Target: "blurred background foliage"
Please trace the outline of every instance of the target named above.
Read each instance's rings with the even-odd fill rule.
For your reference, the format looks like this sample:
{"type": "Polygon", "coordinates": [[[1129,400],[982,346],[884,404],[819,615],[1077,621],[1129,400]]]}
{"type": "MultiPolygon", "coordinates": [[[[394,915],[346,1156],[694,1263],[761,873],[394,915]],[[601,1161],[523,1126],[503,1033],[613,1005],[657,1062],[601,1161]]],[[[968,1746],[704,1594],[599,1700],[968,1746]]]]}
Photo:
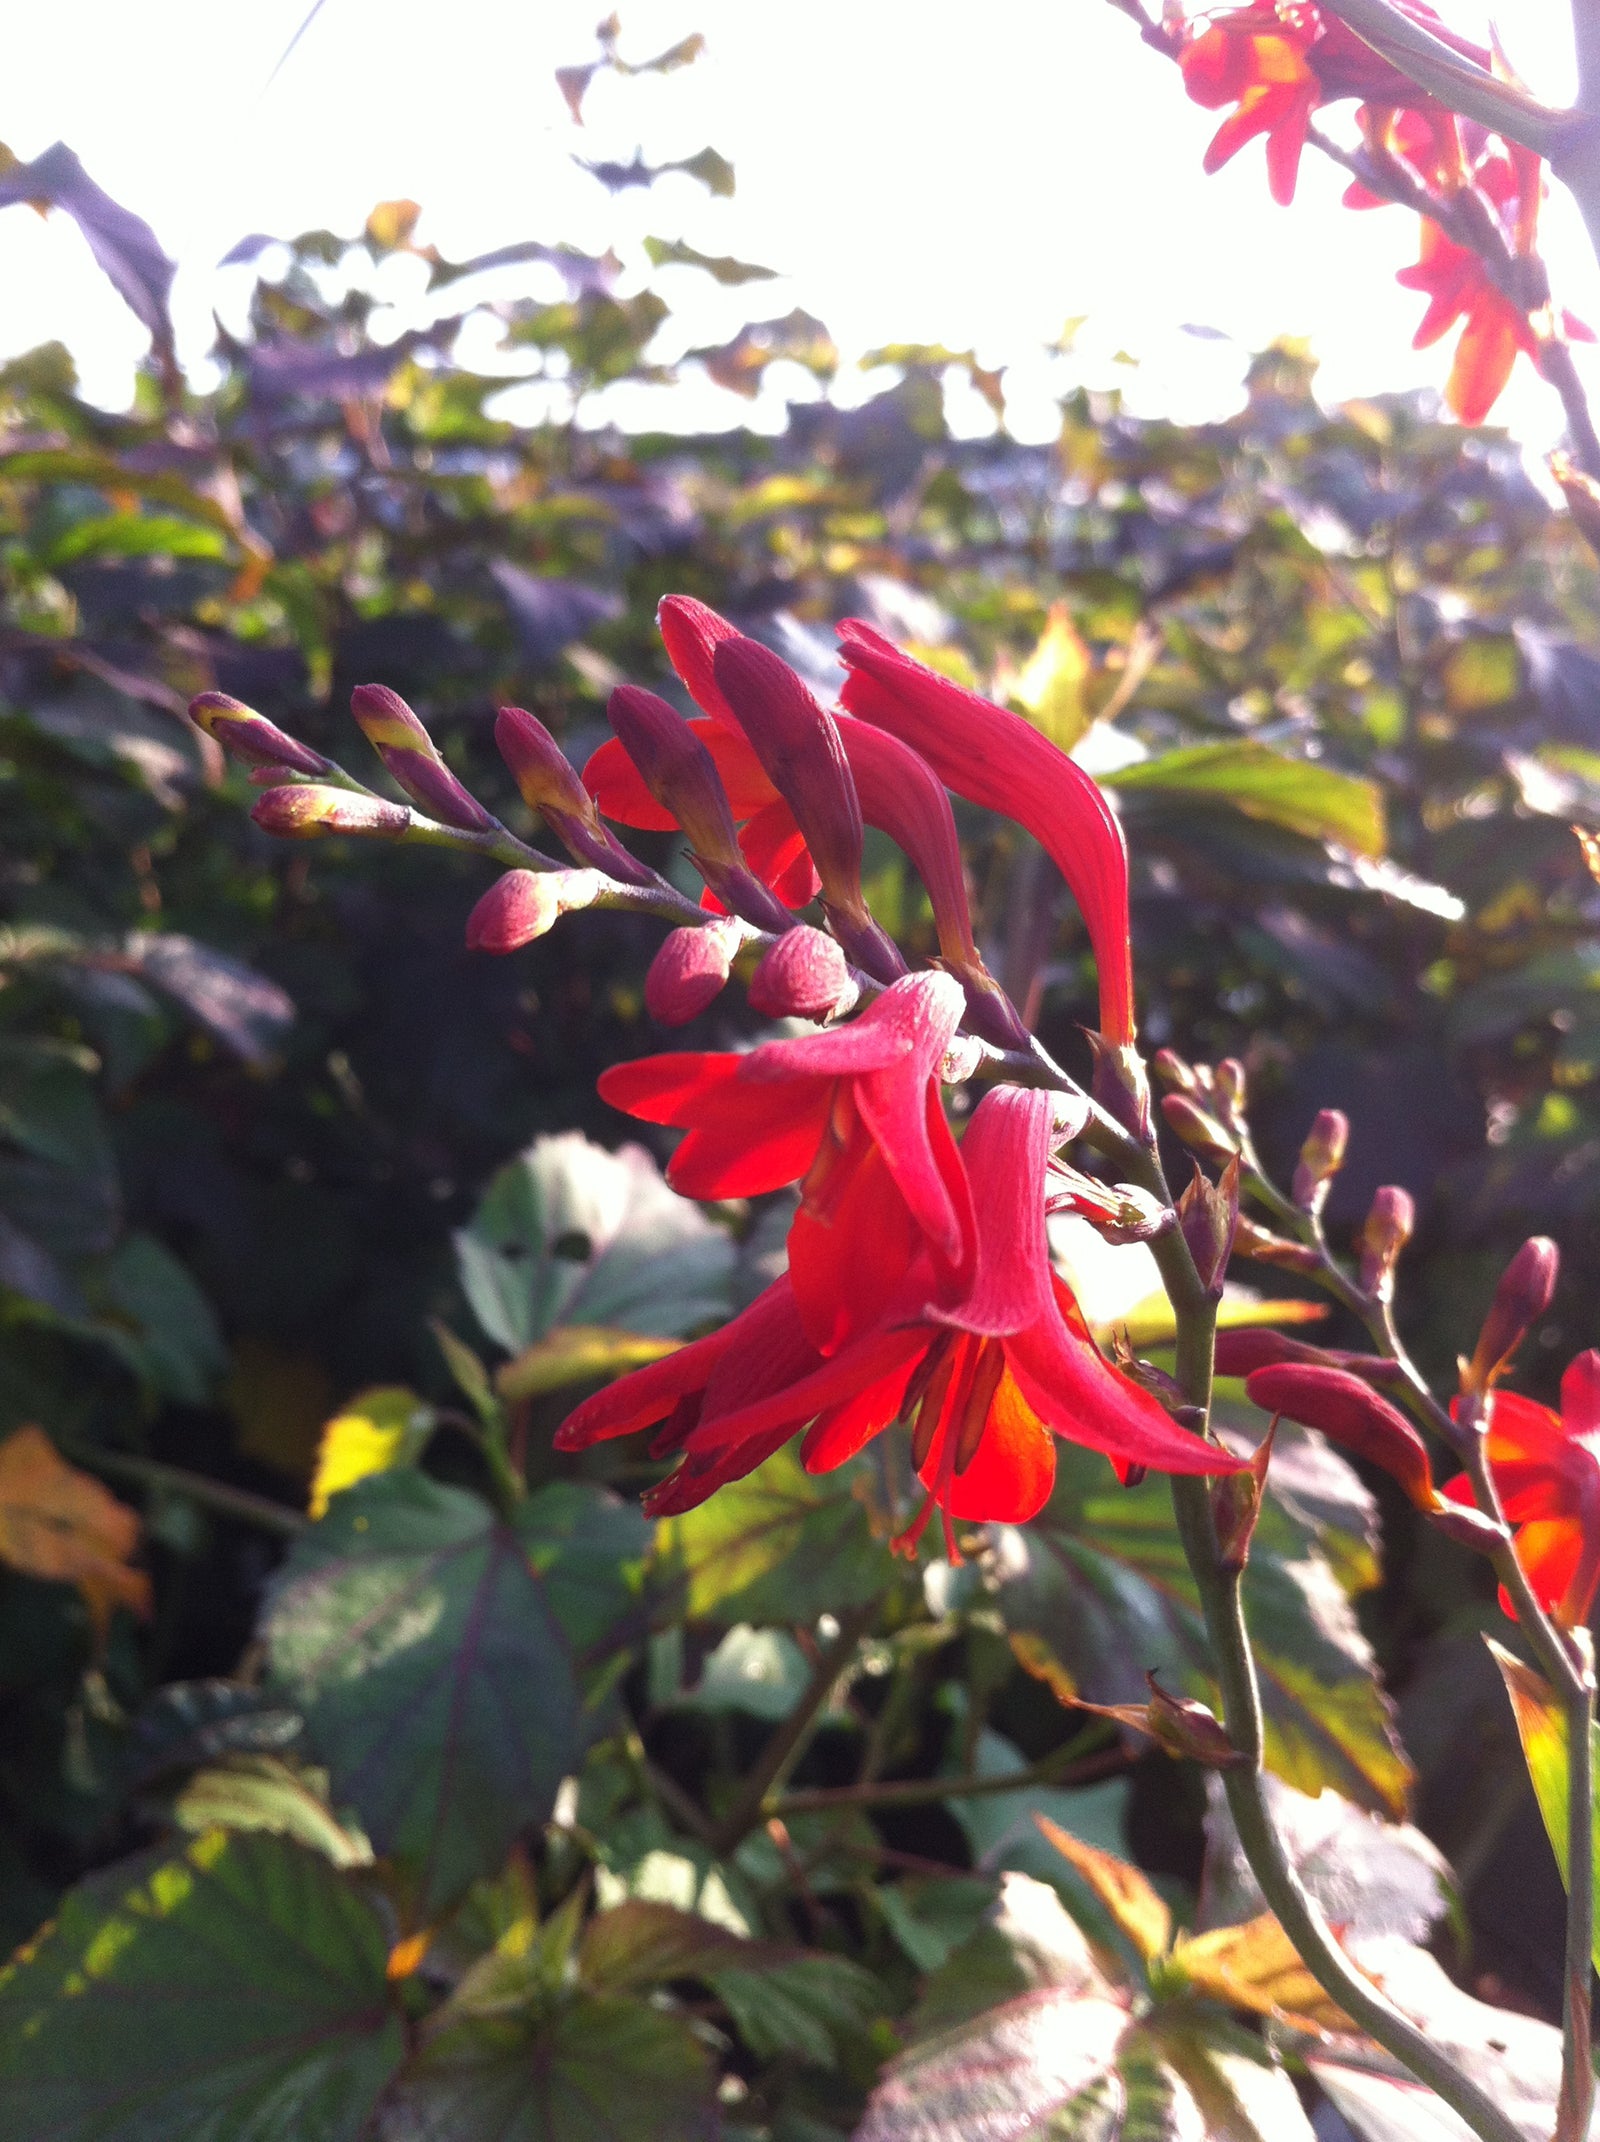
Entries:
{"type": "MultiPolygon", "coordinates": [[[[777,1236],[755,1213],[664,1218],[653,1172],[533,1139],[576,1131],[615,1148],[624,1128],[593,1095],[604,1066],[661,1045],[641,1007],[655,924],[588,913],[507,961],[466,954],[461,925],[487,877],[462,858],[269,841],[248,820],[249,787],[185,718],[193,691],[225,689],[335,757],[350,751],[349,688],[381,679],[418,708],[457,773],[518,831],[531,830],[489,735],[496,705],[532,707],[581,764],[621,678],[672,691],[652,625],[663,592],[700,595],[827,686],[834,619],[858,614],[1034,719],[1115,786],[1135,859],[1134,931],[1144,1036],[1192,1058],[1248,1063],[1264,1153],[1286,1163],[1318,1106],[1349,1112],[1353,1147],[1330,1212],[1348,1232],[1381,1181],[1413,1191],[1422,1225],[1402,1268],[1401,1320],[1421,1361],[1447,1380],[1510,1250],[1535,1228],[1561,1240],[1563,1291],[1524,1381],[1542,1398],[1592,1327],[1600,1264],[1600,896],[1571,828],[1600,825],[1600,587],[1593,559],[1499,434],[1460,431],[1411,398],[1321,409],[1309,353],[1285,343],[1258,357],[1238,415],[1197,429],[1130,415],[1111,393],[1067,392],[1055,442],[1023,445],[1006,432],[1004,378],[944,348],[894,347],[843,407],[822,323],[758,315],[725,347],[658,359],[676,276],[759,288],[763,270],[660,240],[631,268],[542,240],[472,263],[421,257],[440,317],[393,338],[375,292],[395,254],[417,255],[413,204],[384,203],[354,240],[320,232],[239,249],[260,268],[247,335],[219,340],[214,386],[186,383],[160,342],[128,413],[87,406],[58,344],[0,367],[0,1431],[34,1424],[144,1515],[153,1611],[97,1620],[70,1586],[0,1570],[0,1933],[29,1934],[71,1881],[149,1834],[137,1748],[155,1689],[234,1673],[307,1495],[324,1423],[366,1386],[399,1386],[444,1421],[471,1396],[513,1403],[533,1477],[574,1388],[627,1354],[531,1360],[554,1326],[674,1334],[706,1327],[762,1284],[777,1236]],[[663,383],[698,366],[735,392],[796,381],[781,431],[622,433],[592,411],[608,383],[663,383]],[[499,414],[508,372],[465,361],[496,338],[505,364],[545,385],[542,419],[499,414]],[[991,403],[991,435],[953,437],[944,405],[956,384],[991,403]]],[[[1555,2006],[1554,1878],[1477,1632],[1494,1617],[1483,1587],[1374,1482],[1388,1529],[1381,1582],[1357,1512],[1338,1555],[1421,1775],[1416,1805],[1461,1876],[1460,1955],[1515,2005],[1555,2006]]],[[[1082,929],[1045,860],[1014,828],[963,807],[984,949],[1062,1061],[1084,1070],[1093,979],[1082,929]]],[[[1068,1717],[998,1644],[968,1635],[897,1680],[896,1774],[936,1770],[945,1736],[1004,1766],[1057,1748],[1068,1717]]],[[[668,1711],[652,1750],[679,1783],[746,1759],[806,1660],[785,1635],[750,1660],[714,1653],[749,1708],[668,1711]]],[[[1193,1880],[1204,1808],[1154,1755],[1129,1764],[1128,1836],[1147,1867],[1193,1880]]],[[[879,1833],[916,1864],[970,1867],[987,1847],[982,1822],[931,1804],[884,1815],[879,1833]]],[[[916,954],[936,949],[919,889],[887,843],[872,852],[874,909],[916,954]]],[[[103,211],[102,242],[160,318],[159,275],[103,211]]],[[[732,991],[684,1039],[716,1047],[755,1029],[732,991]]],[[[851,1604],[847,1596],[754,1605],[747,1621],[783,1624],[851,1604]]],[[[435,1472],[475,1480],[469,1443],[435,1445],[435,1472]]],[[[836,1782],[824,1732],[797,1783],[836,1782]]],[[[47,196],[84,218],[81,166],[47,196]]],[[[1358,1756],[1340,1789],[1390,1791],[1358,1756]]],[[[603,166],[599,184],[650,184],[649,169],[603,166]]],[[[733,175],[709,155],[690,174],[723,191],[733,175]]],[[[693,882],[663,836],[648,859],[693,882]]]]}

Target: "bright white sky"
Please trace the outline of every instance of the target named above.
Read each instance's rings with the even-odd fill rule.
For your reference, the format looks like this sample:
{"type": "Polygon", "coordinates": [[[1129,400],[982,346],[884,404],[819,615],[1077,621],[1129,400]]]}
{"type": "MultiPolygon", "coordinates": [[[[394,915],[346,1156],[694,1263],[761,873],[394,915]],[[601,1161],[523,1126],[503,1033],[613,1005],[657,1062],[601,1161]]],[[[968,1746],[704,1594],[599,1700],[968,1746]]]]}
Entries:
{"type": "MultiPolygon", "coordinates": [[[[1016,429],[1043,438],[1054,429],[1042,346],[1087,314],[1070,367],[1094,383],[1121,383],[1134,406],[1192,420],[1234,406],[1245,352],[1284,332],[1310,337],[1327,399],[1444,380],[1449,345],[1416,355],[1408,347],[1423,301],[1391,280],[1415,252],[1415,222],[1397,208],[1357,215],[1339,207],[1342,175],[1308,151],[1294,209],[1271,204],[1257,143],[1211,180],[1199,164],[1216,117],[1187,103],[1177,74],[1102,0],[810,0],[799,9],[742,0],[623,0],[623,51],[642,59],[696,28],[707,34],[708,57],[669,78],[596,82],[583,131],[573,129],[551,70],[590,57],[602,0],[329,0],[275,80],[269,79],[310,0],[56,0],[46,8],[1,4],[0,139],[25,158],[64,138],[105,188],[146,217],[180,265],[175,302],[185,363],[204,360],[214,308],[236,322],[249,277],[215,265],[243,233],[358,228],[375,200],[408,194],[425,205],[420,235],[455,257],[528,236],[622,251],[648,231],[783,269],[785,280],[728,294],[681,270],[662,286],[679,313],[676,346],[726,335],[750,309],[769,317],[800,303],[827,321],[847,359],[888,340],[937,340],[1009,366],[1016,429]],[[686,178],[609,198],[569,158],[690,155],[709,141],[736,164],[738,197],[719,203],[686,178]],[[1220,330],[1231,340],[1196,339],[1185,322],[1220,330]]],[[[142,339],[65,217],[0,211],[0,356],[60,336],[76,353],[87,393],[110,407],[124,404],[142,339]]],[[[1500,25],[1514,61],[1539,94],[1565,102],[1572,72],[1565,0],[1512,0],[1500,25]]],[[[1600,278],[1564,194],[1547,210],[1547,246],[1561,299],[1600,325],[1600,278]]],[[[1535,448],[1560,431],[1554,401],[1524,363],[1496,415],[1535,448]]],[[[749,410],[710,385],[678,400],[678,422],[739,422],[749,410]]],[[[1445,0],[1449,17],[1481,35],[1485,17],[1469,0],[1445,0]]],[[[416,301],[408,264],[396,264],[397,325],[416,301]]]]}

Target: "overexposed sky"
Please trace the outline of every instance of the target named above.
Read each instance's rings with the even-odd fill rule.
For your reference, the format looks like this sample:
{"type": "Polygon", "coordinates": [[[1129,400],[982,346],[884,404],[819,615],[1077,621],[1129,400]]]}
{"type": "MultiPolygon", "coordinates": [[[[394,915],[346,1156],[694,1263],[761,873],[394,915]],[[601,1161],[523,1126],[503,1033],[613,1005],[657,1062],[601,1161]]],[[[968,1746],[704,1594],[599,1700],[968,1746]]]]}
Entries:
{"type": "MultiPolygon", "coordinates": [[[[596,81],[583,130],[574,129],[551,71],[590,58],[601,0],[329,0],[274,80],[271,73],[311,0],[54,0],[49,9],[1,3],[0,139],[25,158],[64,138],[103,186],[147,218],[181,267],[174,299],[184,362],[203,362],[214,309],[236,321],[249,277],[216,264],[245,232],[356,231],[375,200],[409,194],[425,208],[419,236],[455,257],[528,236],[628,252],[647,231],[780,268],[785,280],[728,294],[682,270],[660,285],[680,316],[665,354],[799,304],[826,320],[847,359],[889,340],[940,341],[1008,366],[1017,430],[1049,435],[1053,373],[1039,351],[1085,314],[1071,365],[1092,382],[1121,384],[1136,407],[1194,419],[1234,405],[1244,353],[1283,332],[1310,337],[1326,399],[1444,381],[1450,347],[1410,351],[1423,299],[1394,285],[1393,271],[1415,256],[1416,222],[1397,208],[1356,215],[1338,206],[1344,176],[1309,151],[1293,209],[1269,201],[1258,143],[1211,180],[1199,164],[1217,117],[1186,102],[1176,69],[1141,44],[1131,22],[1100,0],[812,0],[798,10],[746,0],[622,0],[623,51],[643,58],[698,28],[709,54],[672,77],[596,81]],[[688,178],[608,197],[570,158],[689,155],[710,142],[736,164],[737,197],[715,202],[688,178]]],[[[0,211],[0,356],[57,336],[73,347],[89,395],[120,406],[144,340],[65,217],[0,211]]],[[[1572,72],[1565,0],[1513,0],[1500,27],[1513,59],[1540,94],[1565,102],[1572,72]]],[[[1600,325],[1600,275],[1560,189],[1547,210],[1547,247],[1561,300],[1600,325]]],[[[1536,448],[1558,435],[1559,410],[1524,362],[1495,416],[1536,448]]],[[[680,422],[740,421],[748,407],[708,385],[678,397],[680,422]]],[[[396,323],[414,316],[417,279],[395,264],[396,323]]],[[[1483,9],[1455,0],[1443,11],[1481,36],[1483,9]]],[[[644,421],[649,390],[632,390],[614,414],[644,421]]]]}

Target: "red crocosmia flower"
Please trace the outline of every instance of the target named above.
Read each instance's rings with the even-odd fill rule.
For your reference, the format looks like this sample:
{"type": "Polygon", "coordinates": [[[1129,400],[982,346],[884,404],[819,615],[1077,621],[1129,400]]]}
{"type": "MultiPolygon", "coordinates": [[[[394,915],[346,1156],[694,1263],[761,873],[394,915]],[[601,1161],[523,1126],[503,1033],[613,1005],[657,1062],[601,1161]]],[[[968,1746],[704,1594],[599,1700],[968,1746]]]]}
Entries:
{"type": "MultiPolygon", "coordinates": [[[[709,1390],[681,1447],[696,1479],[737,1477],[754,1451],[766,1455],[782,1437],[810,1423],[801,1458],[813,1473],[836,1468],[897,1419],[910,1427],[912,1460],[925,1491],[923,1508],[895,1545],[911,1552],[936,1507],[940,1512],[949,1553],[957,1560],[952,1519],[1022,1523],[1045,1503],[1054,1481],[1056,1435],[1107,1454],[1124,1477],[1147,1466],[1190,1474],[1240,1471],[1241,1461],[1179,1429],[1152,1396],[1108,1366],[1096,1349],[1070,1292],[1051,1270],[1045,1237],[1044,1192],[1055,1104],[1050,1094],[998,1086],[977,1108],[962,1148],[980,1225],[971,1280],[954,1304],[929,1299],[933,1272],[925,1255],[915,1261],[878,1322],[801,1375],[730,1407],[709,1390]]],[[[603,1399],[618,1417],[628,1401],[605,1393],[565,1424],[563,1437],[593,1434],[603,1399]]]]}
{"type": "MultiPolygon", "coordinates": [[[[670,661],[702,715],[689,724],[712,755],[740,827],[740,845],[750,870],[790,908],[805,906],[819,891],[819,879],[791,810],[772,783],[714,679],[714,650],[722,640],[740,637],[736,627],[707,606],[687,596],[667,596],[658,607],[658,626],[670,661]]],[[[585,765],[582,779],[603,814],[615,822],[650,831],[673,831],[677,822],[653,797],[619,743],[614,739],[600,746],[585,765]]],[[[724,905],[708,887],[703,903],[715,911],[724,905]]]]}
{"type": "MultiPolygon", "coordinates": [[[[1560,1414],[1518,1394],[1498,1389],[1488,1397],[1487,1455],[1506,1518],[1514,1529],[1516,1555],[1539,1602],[1563,1624],[1572,1628],[1587,1621],[1600,1586],[1600,1351],[1589,1350],[1573,1359],[1562,1380],[1560,1414]]],[[[1469,1478],[1463,1475],[1445,1485],[1443,1495],[1470,1507],[1475,1500],[1469,1478]]],[[[1499,1600],[1504,1611],[1515,1619],[1514,1604],[1502,1586],[1499,1600]]]]}
{"type": "Polygon", "coordinates": [[[961,989],[950,975],[925,973],[900,979],[856,1020],[819,1034],[765,1043],[749,1053],[667,1054],[611,1068],[598,1081],[601,1098],[637,1118],[687,1130],[666,1172],[682,1194],[707,1199],[757,1195],[799,1181],[803,1202],[790,1233],[790,1274],[804,1324],[818,1350],[830,1351],[872,1322],[916,1255],[927,1250],[938,1286],[949,1293],[966,1282],[972,1254],[972,1208],[964,1171],[939,1100],[939,1067],[965,1007],[961,989]]]}
{"type": "MultiPolygon", "coordinates": [[[[1352,97],[1387,106],[1432,104],[1409,79],[1341,23],[1305,0],[1251,0],[1250,4],[1215,15],[1179,52],[1179,62],[1189,96],[1208,110],[1234,105],[1209,145],[1203,168],[1213,174],[1250,140],[1265,134],[1269,183],[1274,199],[1284,206],[1293,201],[1300,159],[1314,112],[1323,105],[1352,97]]],[[[1463,54],[1488,67],[1491,54],[1450,32],[1423,0],[1397,0],[1402,11],[1463,54]]]]}
{"type": "Polygon", "coordinates": [[[1525,311],[1498,288],[1481,256],[1455,243],[1432,219],[1421,219],[1421,257],[1416,265],[1399,271],[1396,279],[1402,286],[1427,293],[1429,303],[1412,343],[1419,350],[1440,341],[1458,320],[1464,321],[1445,389],[1447,405],[1463,424],[1482,424],[1508,381],[1519,349],[1537,358],[1540,344],[1525,311]]]}
{"type": "Polygon", "coordinates": [[[1085,918],[1098,969],[1101,1030],[1113,1043],[1129,1044],[1135,1036],[1126,842],[1115,813],[1094,780],[1022,717],[999,707],[912,659],[864,622],[849,619],[839,626],[842,657],[850,671],[841,698],[847,711],[897,736],[927,761],[945,785],[978,804],[1016,820],[1040,841],[1060,869],[1085,918]]]}

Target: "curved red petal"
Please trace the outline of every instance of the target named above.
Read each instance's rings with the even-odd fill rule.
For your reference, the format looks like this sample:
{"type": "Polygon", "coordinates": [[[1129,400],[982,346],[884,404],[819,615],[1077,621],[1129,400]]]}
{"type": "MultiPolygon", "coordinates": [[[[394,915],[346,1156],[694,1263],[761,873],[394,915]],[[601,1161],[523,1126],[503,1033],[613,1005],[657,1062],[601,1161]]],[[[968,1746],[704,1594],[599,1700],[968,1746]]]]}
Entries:
{"type": "Polygon", "coordinates": [[[1062,872],[1085,918],[1099,973],[1102,1029],[1114,1042],[1129,1043],[1134,1035],[1127,848],[1119,821],[1095,781],[1029,723],[904,656],[871,627],[848,620],[840,626],[841,655],[850,671],[841,697],[846,710],[889,731],[922,755],[946,785],[978,804],[1013,818],[1039,839],[1062,872]]]}
{"type": "Polygon", "coordinates": [[[682,1194],[700,1200],[760,1195],[800,1180],[811,1167],[826,1129],[830,1095],[826,1085],[811,1093],[734,1086],[721,1095],[710,1120],[691,1127],[666,1169],[668,1182],[682,1194]]]}
{"type": "Polygon", "coordinates": [[[641,1121],[687,1129],[717,1105],[725,1089],[737,1078],[743,1059],[728,1052],[688,1051],[653,1055],[612,1066],[601,1074],[596,1085],[601,1100],[641,1121]]]}
{"type": "Polygon", "coordinates": [[[654,798],[618,737],[611,737],[594,751],[583,768],[582,781],[601,813],[610,820],[643,830],[666,831],[677,828],[677,820],[654,798]]]}
{"type": "Polygon", "coordinates": [[[736,1319],[717,1332],[641,1368],[605,1387],[568,1414],[556,1431],[553,1444],[561,1451],[579,1450],[596,1442],[630,1434],[668,1418],[682,1397],[703,1389],[721,1356],[737,1341],[741,1319],[736,1319]]]}
{"type": "Polygon", "coordinates": [[[854,1077],[905,1064],[921,1079],[934,1076],[959,1024],[964,1000],[958,983],[943,973],[928,972],[901,977],[854,1020],[820,1034],[764,1043],[743,1059],[743,1077],[751,1082],[784,1081],[796,1077],[854,1077]]]}
{"type": "Polygon", "coordinates": [[[868,1139],[843,1191],[822,1219],[802,1206],[791,1226],[788,1239],[789,1272],[804,1329],[820,1353],[831,1354],[879,1322],[923,1243],[920,1231],[879,1147],[868,1139]]]}
{"type": "Polygon", "coordinates": [[[886,1382],[896,1369],[909,1362],[927,1347],[926,1331],[918,1327],[876,1331],[844,1349],[790,1387],[698,1427],[689,1440],[690,1451],[719,1450],[786,1424],[795,1428],[863,1392],[868,1386],[886,1382]]]}
{"type": "MultiPolygon", "coordinates": [[[[1561,1607],[1583,1560],[1583,1531],[1575,1520],[1558,1518],[1533,1521],[1522,1526],[1515,1534],[1514,1545],[1517,1558],[1534,1593],[1547,1612],[1556,1613],[1561,1607]]],[[[1514,1609],[1502,1591],[1502,1604],[1515,1619],[1514,1609]]]]}
{"type": "Polygon", "coordinates": [[[1052,1313],[1028,1329],[1003,1339],[1009,1367],[1026,1401],[1050,1429],[1066,1439],[1124,1461],[1176,1473],[1230,1473],[1246,1469],[1244,1462],[1178,1428],[1153,1397],[1114,1371],[1089,1344],[1070,1335],[1052,1313]]]}
{"type": "Polygon", "coordinates": [[[685,595],[668,595],[657,606],[657,625],[671,665],[697,704],[708,715],[737,735],[740,727],[714,678],[714,648],[723,640],[740,636],[736,627],[704,603],[685,595]]]}
{"type": "Polygon", "coordinates": [[[917,1355],[897,1364],[887,1375],[870,1382],[853,1395],[819,1415],[807,1434],[799,1455],[805,1470],[813,1474],[831,1471],[855,1456],[866,1444],[899,1416],[907,1386],[921,1356],[917,1355]]]}
{"type": "Polygon", "coordinates": [[[777,796],[749,819],[739,835],[740,846],[749,867],[790,909],[806,906],[816,895],[821,886],[803,836],[786,801],[777,796]]]}
{"type": "Polygon", "coordinates": [[[976,1262],[972,1288],[953,1308],[929,1312],[959,1328],[978,1333],[1007,1334],[1055,1315],[1045,1224],[1044,1181],[1049,1155],[1054,1102],[1048,1092],[997,1085],[979,1102],[961,1148],[976,1217],[976,1262]]]}
{"type": "Polygon", "coordinates": [[[1459,340],[1444,394],[1449,407],[1464,425],[1478,425],[1486,419],[1509,379],[1520,344],[1521,316],[1504,304],[1471,312],[1459,340]]]}
{"type": "Polygon", "coordinates": [[[1006,1373],[997,1388],[976,1452],[966,1469],[940,1484],[937,1471],[943,1456],[942,1441],[951,1428],[943,1426],[920,1476],[942,1505],[956,1517],[976,1522],[1023,1523],[1035,1515],[1048,1499],[1055,1481],[1056,1459],[1052,1435],[1028,1403],[1013,1375],[1006,1373]]]}
{"type": "Polygon", "coordinates": [[[1561,1387],[1561,1419],[1563,1431],[1567,1436],[1586,1435],[1600,1429],[1600,1351],[1589,1349],[1574,1358],[1563,1375],[1561,1387]]]}

